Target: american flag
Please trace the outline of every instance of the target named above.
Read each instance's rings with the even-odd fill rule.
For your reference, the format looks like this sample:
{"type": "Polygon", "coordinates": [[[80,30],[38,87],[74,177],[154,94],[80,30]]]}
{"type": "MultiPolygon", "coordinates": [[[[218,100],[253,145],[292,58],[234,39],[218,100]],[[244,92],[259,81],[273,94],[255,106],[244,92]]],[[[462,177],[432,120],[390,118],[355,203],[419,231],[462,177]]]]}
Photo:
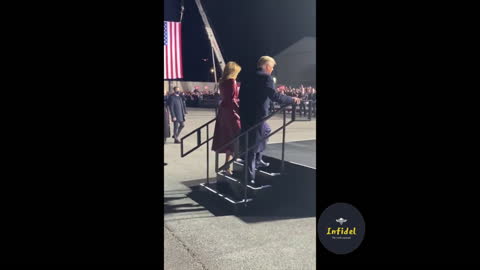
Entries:
{"type": "Polygon", "coordinates": [[[183,78],[182,53],[181,46],[181,23],[177,22],[168,22],[164,21],[164,79],[178,79],[183,78]]]}

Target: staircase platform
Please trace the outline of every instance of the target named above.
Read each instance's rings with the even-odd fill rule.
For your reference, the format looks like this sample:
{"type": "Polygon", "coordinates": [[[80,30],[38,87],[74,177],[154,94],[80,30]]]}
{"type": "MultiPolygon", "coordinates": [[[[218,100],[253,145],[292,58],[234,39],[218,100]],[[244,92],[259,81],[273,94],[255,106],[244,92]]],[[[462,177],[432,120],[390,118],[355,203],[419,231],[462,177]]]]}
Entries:
{"type": "Polygon", "coordinates": [[[245,189],[244,180],[244,167],[243,162],[233,161],[233,176],[227,175],[223,172],[217,173],[216,183],[201,184],[202,188],[214,194],[233,207],[236,212],[239,205],[245,206],[250,205],[261,205],[266,202],[280,198],[288,198],[300,196],[302,200],[314,205],[316,200],[316,177],[315,158],[315,141],[305,141],[301,142],[286,143],[285,159],[282,172],[281,149],[281,145],[269,145],[263,156],[264,161],[270,163],[268,167],[256,169],[256,186],[247,184],[245,189]],[[247,192],[245,201],[245,191],[247,192]]]}
{"type": "Polygon", "coordinates": [[[247,198],[247,200],[235,198],[234,196],[230,196],[221,192],[225,192],[224,191],[218,188],[217,183],[213,183],[207,184],[208,183],[203,183],[199,185],[205,189],[217,195],[226,201],[231,204],[243,204],[246,202],[250,202],[254,200],[251,198],[247,198]]]}
{"type": "MultiPolygon", "coordinates": [[[[234,171],[233,177],[220,172],[217,175],[217,185],[224,185],[225,190],[230,192],[236,197],[243,198],[245,195],[245,186],[244,182],[243,173],[241,173],[234,171]]],[[[256,179],[257,185],[254,186],[250,184],[246,184],[247,190],[247,196],[253,198],[257,197],[261,193],[265,193],[267,189],[273,188],[269,180],[262,177],[256,179]]]]}
{"type": "MultiPolygon", "coordinates": [[[[280,176],[280,165],[275,163],[270,163],[270,166],[265,168],[260,168],[256,170],[256,178],[260,177],[265,178],[280,176]]],[[[233,168],[234,172],[237,172],[242,174],[243,176],[244,168],[243,163],[234,160],[233,164],[233,168]]]]}
{"type": "MultiPolygon", "coordinates": [[[[289,142],[285,143],[285,160],[291,163],[311,168],[316,169],[316,140],[305,140],[303,141],[297,141],[289,142]]],[[[269,157],[275,158],[281,160],[282,147],[282,143],[275,143],[273,144],[268,144],[264,153],[263,154],[269,157]]]]}

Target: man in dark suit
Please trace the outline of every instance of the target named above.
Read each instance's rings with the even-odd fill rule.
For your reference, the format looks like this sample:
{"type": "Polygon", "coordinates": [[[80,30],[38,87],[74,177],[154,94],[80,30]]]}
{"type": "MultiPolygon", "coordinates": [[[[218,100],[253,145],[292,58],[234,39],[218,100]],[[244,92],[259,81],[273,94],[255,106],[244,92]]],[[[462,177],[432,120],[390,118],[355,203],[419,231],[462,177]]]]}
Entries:
{"type": "Polygon", "coordinates": [[[168,101],[169,110],[171,115],[171,118],[174,123],[174,130],[173,135],[175,142],[176,143],[180,143],[179,139],[178,139],[181,131],[184,127],[186,108],[185,103],[183,99],[180,95],[180,92],[178,87],[174,87],[174,92],[173,94],[169,96],[168,101]]]}
{"type": "MultiPolygon", "coordinates": [[[[257,63],[257,71],[253,74],[242,83],[242,88],[239,95],[240,103],[240,116],[242,133],[258,123],[269,114],[270,101],[274,101],[281,104],[300,104],[300,99],[290,97],[283,95],[276,91],[273,79],[271,74],[276,63],[272,57],[266,56],[262,56],[257,63]]],[[[267,166],[269,165],[262,161],[261,154],[265,150],[266,144],[265,138],[270,132],[270,128],[265,121],[257,127],[248,132],[248,147],[254,147],[247,155],[248,177],[250,184],[255,184],[255,168],[261,166],[267,166]]],[[[239,142],[244,145],[244,135],[239,142]]]]}
{"type": "Polygon", "coordinates": [[[316,95],[315,88],[311,88],[310,92],[311,94],[309,95],[309,99],[311,103],[312,109],[312,116],[313,114],[316,118],[316,95]]]}
{"type": "Polygon", "coordinates": [[[303,85],[301,85],[300,91],[297,96],[298,97],[301,99],[299,111],[301,117],[303,113],[304,116],[308,115],[307,114],[307,109],[306,105],[307,101],[307,95],[305,91],[305,89],[303,85]]]}
{"type": "Polygon", "coordinates": [[[187,100],[186,96],[184,92],[181,92],[180,95],[182,97],[184,105],[185,111],[186,113],[186,100],[187,100]]]}

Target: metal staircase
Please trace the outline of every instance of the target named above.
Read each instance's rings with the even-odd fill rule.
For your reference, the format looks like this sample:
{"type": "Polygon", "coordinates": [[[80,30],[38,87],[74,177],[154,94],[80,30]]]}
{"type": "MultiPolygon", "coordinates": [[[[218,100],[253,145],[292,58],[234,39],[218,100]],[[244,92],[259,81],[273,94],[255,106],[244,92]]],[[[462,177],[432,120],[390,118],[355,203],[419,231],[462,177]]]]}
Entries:
{"type": "Polygon", "coordinates": [[[213,131],[210,138],[210,127],[217,119],[213,119],[181,138],[181,157],[184,157],[206,144],[207,149],[206,160],[206,173],[207,177],[205,183],[200,184],[201,187],[229,203],[237,210],[239,205],[246,206],[257,198],[269,193],[276,181],[282,176],[285,166],[285,143],[286,127],[296,120],[296,105],[285,105],[261,120],[255,125],[243,132],[220,148],[221,149],[229,145],[244,142],[242,148],[236,153],[231,161],[219,166],[219,154],[215,152],[215,165],[216,181],[210,181],[209,167],[210,157],[210,142],[213,138],[213,131]],[[270,166],[266,168],[260,168],[256,170],[255,186],[249,184],[247,177],[247,168],[243,163],[238,161],[238,157],[248,156],[244,154],[280,131],[282,131],[282,158],[278,160],[270,159],[270,166]],[[283,112],[283,122],[282,126],[272,132],[261,141],[256,144],[249,147],[248,138],[247,134],[254,129],[259,127],[265,121],[283,112]],[[196,136],[196,144],[191,150],[185,151],[184,141],[192,136],[196,136]],[[223,170],[233,163],[233,176],[227,175],[223,170]],[[291,118],[287,120],[287,108],[291,113],[291,118]]]}

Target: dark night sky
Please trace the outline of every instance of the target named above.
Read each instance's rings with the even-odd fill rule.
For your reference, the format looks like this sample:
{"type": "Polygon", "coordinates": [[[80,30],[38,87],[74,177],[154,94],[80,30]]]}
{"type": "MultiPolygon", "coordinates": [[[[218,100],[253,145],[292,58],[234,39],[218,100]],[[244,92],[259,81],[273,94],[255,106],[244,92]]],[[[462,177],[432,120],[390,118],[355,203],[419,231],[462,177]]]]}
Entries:
{"type": "MultiPolygon", "coordinates": [[[[202,2],[226,62],[235,61],[241,65],[244,73],[254,68],[256,61],[262,55],[274,56],[278,53],[298,40],[306,36],[316,36],[315,12],[316,14],[315,0],[280,1],[276,0],[210,0],[202,2]]],[[[209,71],[211,67],[211,51],[208,39],[205,32],[203,23],[194,0],[184,0],[185,10],[183,18],[183,52],[185,80],[196,81],[208,81],[214,80],[209,71]],[[208,62],[201,61],[208,58],[208,62]]],[[[180,0],[165,0],[164,5],[164,20],[180,21],[180,0]]]]}

